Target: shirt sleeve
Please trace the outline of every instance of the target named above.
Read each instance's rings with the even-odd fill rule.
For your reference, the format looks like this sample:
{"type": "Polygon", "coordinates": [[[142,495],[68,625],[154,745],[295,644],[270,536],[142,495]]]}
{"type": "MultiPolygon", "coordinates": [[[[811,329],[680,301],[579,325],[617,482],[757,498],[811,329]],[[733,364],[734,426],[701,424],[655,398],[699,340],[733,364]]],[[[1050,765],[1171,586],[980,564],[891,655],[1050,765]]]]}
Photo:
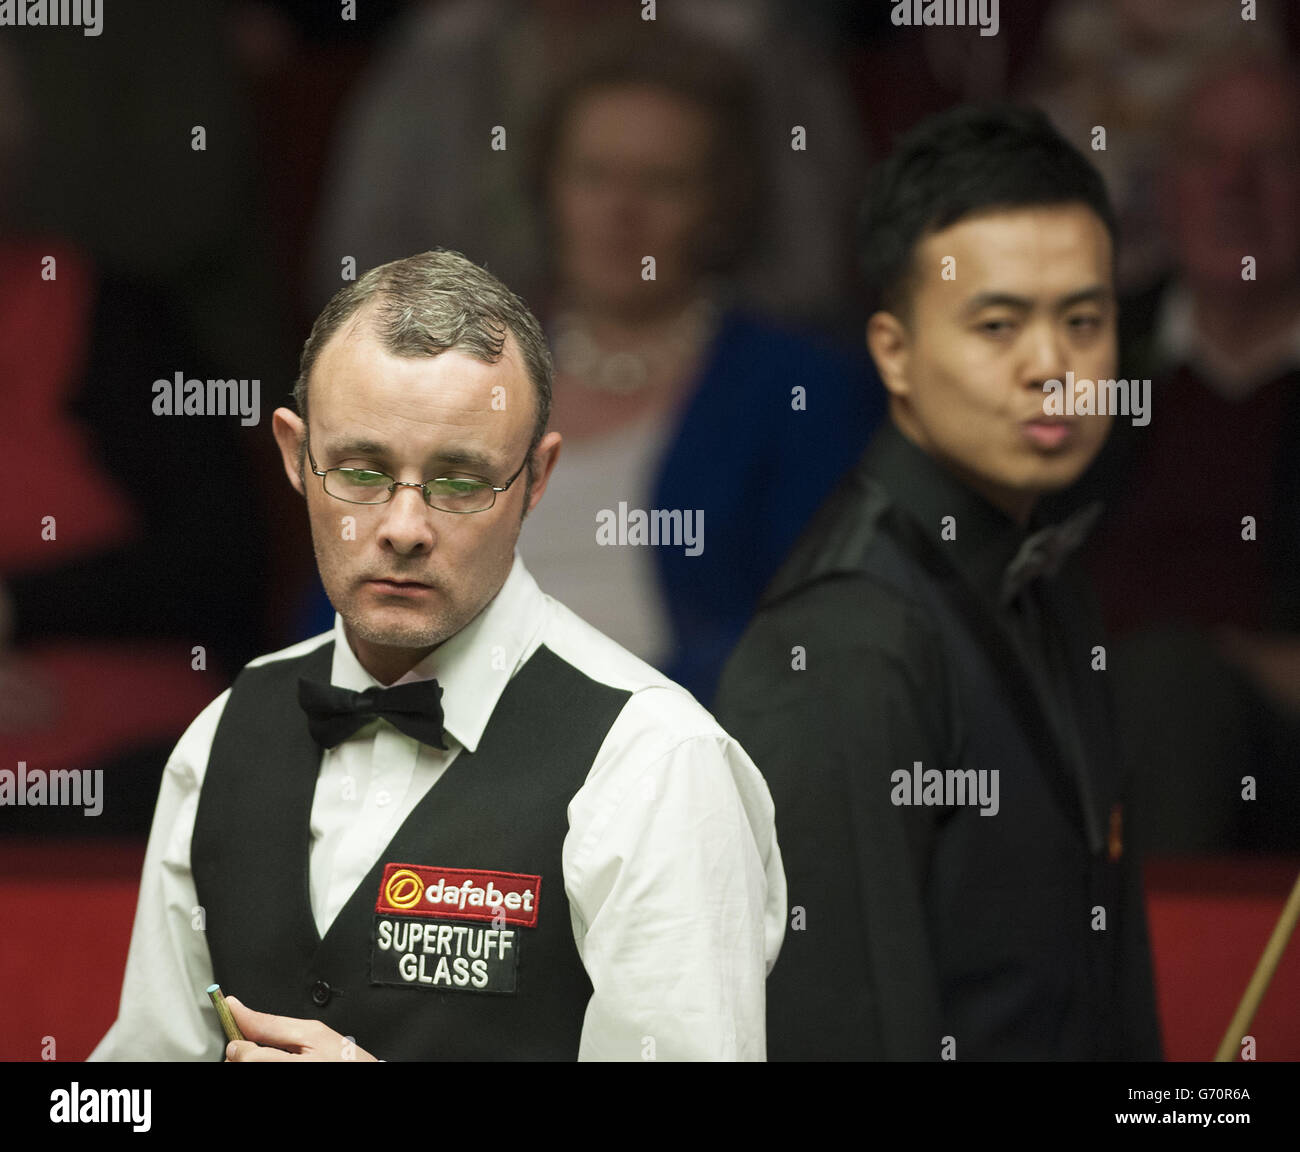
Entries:
{"type": "Polygon", "coordinates": [[[201,785],[217,724],[229,694],[227,690],[202,711],[179,741],[165,769],[145,859],[117,1019],[88,1059],[92,1061],[218,1061],[226,1043],[206,991],[213,979],[202,909],[198,904],[190,863],[190,846],[201,785]]]}
{"type": "Polygon", "coordinates": [[[593,987],[581,1034],[579,1060],[763,1060],[765,1056],[765,978],[780,948],[785,919],[785,885],[769,794],[752,762],[736,743],[715,728],[713,733],[687,737],[645,763],[630,751],[598,759],[591,777],[570,805],[570,830],[564,849],[565,880],[577,946],[593,987]]]}
{"type": "Polygon", "coordinates": [[[768,983],[768,1048],[773,1059],[932,1059],[938,1053],[930,1032],[940,1013],[934,958],[926,929],[923,898],[935,831],[930,809],[891,804],[891,773],[919,762],[939,767],[946,747],[942,668],[923,642],[928,631],[913,611],[867,580],[842,579],[827,582],[760,614],[736,651],[723,677],[716,706],[719,720],[752,755],[772,791],[789,890],[790,920],[781,956],[768,983]]]}

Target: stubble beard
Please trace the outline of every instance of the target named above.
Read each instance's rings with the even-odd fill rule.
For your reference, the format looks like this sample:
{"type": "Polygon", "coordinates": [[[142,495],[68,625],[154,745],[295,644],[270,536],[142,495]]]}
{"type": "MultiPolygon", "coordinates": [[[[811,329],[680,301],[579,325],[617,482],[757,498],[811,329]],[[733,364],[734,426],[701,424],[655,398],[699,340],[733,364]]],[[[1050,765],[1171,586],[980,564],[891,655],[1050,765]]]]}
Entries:
{"type": "Polygon", "coordinates": [[[345,625],[349,635],[376,646],[399,649],[425,649],[438,646],[462,629],[481,609],[481,605],[467,612],[447,600],[446,590],[440,585],[434,586],[435,603],[422,610],[413,602],[404,608],[398,598],[393,598],[393,607],[385,612],[392,622],[378,623],[375,618],[378,613],[362,611],[362,598],[374,596],[357,579],[357,574],[338,569],[331,556],[324,555],[314,539],[318,572],[328,598],[345,625]]]}
{"type": "Polygon", "coordinates": [[[372,645],[397,649],[429,649],[436,648],[468,626],[498,594],[510,572],[514,548],[512,540],[503,565],[501,578],[489,592],[468,606],[453,601],[449,590],[442,584],[431,585],[438,602],[430,614],[423,614],[413,606],[401,613],[406,618],[394,624],[378,625],[358,608],[361,598],[371,594],[364,591],[364,582],[358,583],[356,574],[347,571],[334,555],[321,547],[314,516],[309,518],[313,547],[319,576],[328,598],[345,625],[349,635],[372,645]]]}
{"type": "Polygon", "coordinates": [[[423,610],[412,604],[405,607],[394,597],[394,606],[382,614],[391,618],[390,622],[378,623],[376,617],[379,613],[362,611],[362,598],[374,595],[351,578],[344,577],[339,580],[340,593],[336,595],[333,579],[326,581],[322,570],[322,581],[331,600],[351,635],[369,644],[394,649],[429,649],[437,647],[460,632],[480,614],[496,593],[486,596],[479,602],[466,605],[448,600],[448,591],[441,585],[434,586],[435,604],[423,610]]]}
{"type": "Polygon", "coordinates": [[[399,649],[423,649],[437,647],[461,629],[468,620],[461,622],[448,622],[440,612],[433,620],[419,618],[413,612],[411,621],[405,624],[375,625],[352,604],[345,604],[346,611],[340,609],[339,613],[351,635],[375,646],[399,649]]]}

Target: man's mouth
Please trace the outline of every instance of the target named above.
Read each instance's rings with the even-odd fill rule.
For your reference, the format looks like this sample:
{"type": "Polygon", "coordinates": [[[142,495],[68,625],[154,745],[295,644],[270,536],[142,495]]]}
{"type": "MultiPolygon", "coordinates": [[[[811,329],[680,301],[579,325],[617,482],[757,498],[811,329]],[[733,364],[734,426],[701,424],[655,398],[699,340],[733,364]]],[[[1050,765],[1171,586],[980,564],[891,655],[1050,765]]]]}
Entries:
{"type": "Polygon", "coordinates": [[[398,595],[432,591],[432,586],[420,582],[394,578],[378,578],[369,580],[367,584],[382,594],[398,595]]]}
{"type": "Polygon", "coordinates": [[[1026,421],[1022,425],[1026,437],[1035,445],[1042,448],[1055,448],[1061,446],[1074,435],[1074,421],[1058,417],[1037,417],[1026,421]]]}

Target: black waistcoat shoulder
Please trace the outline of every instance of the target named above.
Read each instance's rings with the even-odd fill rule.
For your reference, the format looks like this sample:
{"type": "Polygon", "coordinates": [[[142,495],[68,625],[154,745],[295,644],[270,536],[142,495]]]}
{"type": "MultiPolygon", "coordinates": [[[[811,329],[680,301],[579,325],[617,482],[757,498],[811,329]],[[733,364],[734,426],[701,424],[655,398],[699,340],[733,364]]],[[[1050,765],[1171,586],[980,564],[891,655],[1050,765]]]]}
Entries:
{"type": "Polygon", "coordinates": [[[296,696],[299,677],[329,681],[334,645],[330,641],[302,656],[245,668],[236,680],[216,731],[200,796],[191,847],[192,868],[217,983],[253,1009],[321,1021],[383,1059],[574,1059],[591,988],[574,942],[561,865],[567,805],[582,785],[606,735],[631,694],[594,681],[543,646],[506,685],[475,752],[463,749],[409,816],[321,939],[313,919],[309,889],[310,818],[322,752],[311,738],[296,696]],[[531,890],[532,896],[511,897],[513,910],[424,904],[435,874],[467,883],[467,892],[501,905],[503,890],[531,890]],[[395,866],[408,878],[393,888],[395,866]]]}

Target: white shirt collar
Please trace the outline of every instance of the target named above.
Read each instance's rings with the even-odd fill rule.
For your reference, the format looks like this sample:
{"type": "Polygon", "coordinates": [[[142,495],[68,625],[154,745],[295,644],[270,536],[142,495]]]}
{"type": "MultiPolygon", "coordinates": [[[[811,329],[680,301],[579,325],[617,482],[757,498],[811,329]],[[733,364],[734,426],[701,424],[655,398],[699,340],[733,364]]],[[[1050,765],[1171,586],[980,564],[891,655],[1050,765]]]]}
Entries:
{"type": "MultiPolygon", "coordinates": [[[[545,622],[546,598],[516,552],[511,570],[499,592],[469,624],[433,651],[394,683],[412,682],[436,677],[443,689],[444,729],[464,747],[473,753],[501,694],[515,671],[537,647],[535,639],[545,622]]],[[[334,648],[331,684],[357,691],[382,684],[361,666],[347,638],[341,617],[336,613],[334,625],[334,648]]]]}

